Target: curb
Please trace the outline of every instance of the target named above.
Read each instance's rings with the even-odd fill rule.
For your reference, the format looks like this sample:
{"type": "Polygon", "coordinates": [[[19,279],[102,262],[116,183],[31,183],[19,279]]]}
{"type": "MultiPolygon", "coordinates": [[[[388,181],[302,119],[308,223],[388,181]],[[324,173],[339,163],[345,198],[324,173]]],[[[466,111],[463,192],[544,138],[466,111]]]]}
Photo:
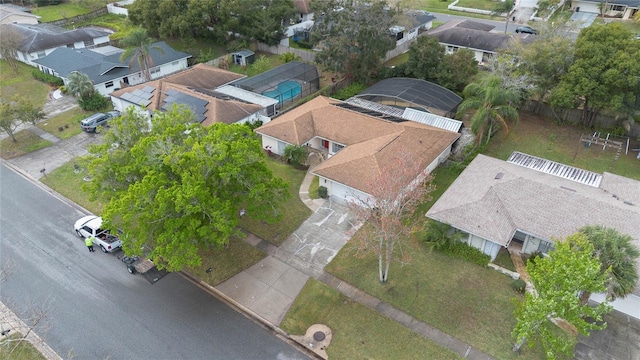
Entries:
{"type": "Polygon", "coordinates": [[[12,310],[7,307],[4,303],[0,302],[0,318],[2,321],[2,330],[13,330],[16,332],[0,336],[0,339],[19,333],[21,334],[23,339],[29,343],[48,360],[62,360],[62,358],[41,338],[20,319],[12,310]],[[5,328],[6,325],[9,329],[5,328]]]}
{"type": "Polygon", "coordinates": [[[219,290],[207,283],[201,280],[192,274],[184,270],[179,273],[185,278],[207,292],[245,316],[262,326],[266,329],[272,331],[277,336],[303,353],[313,359],[319,359],[324,360],[319,355],[311,351],[301,344],[292,339],[288,333],[243,305],[239,303],[219,290]]]}

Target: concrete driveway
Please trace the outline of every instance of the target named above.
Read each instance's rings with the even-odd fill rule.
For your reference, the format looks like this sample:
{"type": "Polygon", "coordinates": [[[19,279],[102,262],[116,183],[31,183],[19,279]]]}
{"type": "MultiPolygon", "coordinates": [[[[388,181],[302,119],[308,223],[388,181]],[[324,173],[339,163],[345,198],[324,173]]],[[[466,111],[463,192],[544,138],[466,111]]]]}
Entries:
{"type": "Polygon", "coordinates": [[[276,247],[253,235],[248,235],[247,242],[267,252],[268,256],[256,264],[215,287],[219,291],[250,312],[272,324],[279,326],[294,300],[310,277],[317,278],[322,274],[324,268],[347,242],[352,227],[346,207],[325,200],[316,210],[280,247],[276,247]]]}

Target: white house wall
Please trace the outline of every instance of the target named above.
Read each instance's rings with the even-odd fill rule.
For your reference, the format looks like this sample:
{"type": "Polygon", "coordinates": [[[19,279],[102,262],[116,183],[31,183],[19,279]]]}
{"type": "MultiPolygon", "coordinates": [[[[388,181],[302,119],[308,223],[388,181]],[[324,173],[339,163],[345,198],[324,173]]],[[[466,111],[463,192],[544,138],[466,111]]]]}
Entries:
{"type": "Polygon", "coordinates": [[[500,249],[501,245],[490,241],[478,236],[469,233],[467,238],[462,240],[464,242],[468,245],[478,249],[485,254],[490,256],[491,261],[495,260],[500,249]]]}
{"type": "Polygon", "coordinates": [[[275,138],[264,135],[262,135],[262,145],[263,149],[265,149],[270,148],[271,152],[276,154],[278,155],[282,155],[282,152],[278,149],[283,149],[286,144],[282,142],[275,138]]]}

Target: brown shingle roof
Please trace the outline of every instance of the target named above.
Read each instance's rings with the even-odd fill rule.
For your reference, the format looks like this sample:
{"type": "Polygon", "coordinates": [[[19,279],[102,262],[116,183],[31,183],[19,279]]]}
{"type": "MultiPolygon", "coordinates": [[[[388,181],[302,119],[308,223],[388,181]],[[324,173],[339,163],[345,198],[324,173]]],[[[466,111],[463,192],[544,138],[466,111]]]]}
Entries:
{"type": "Polygon", "coordinates": [[[126,93],[149,86],[155,89],[149,105],[145,108],[151,111],[160,110],[167,96],[167,92],[172,89],[208,102],[203,125],[210,125],[216,122],[221,122],[229,124],[234,123],[261,110],[262,106],[231,99],[220,99],[192,90],[199,87],[210,89],[244,76],[202,64],[199,64],[189,69],[162,79],[124,88],[113,92],[110,96],[119,97],[126,93]]]}
{"type": "Polygon", "coordinates": [[[460,134],[409,121],[398,123],[391,122],[336,106],[340,101],[323,97],[318,97],[256,129],[258,133],[282,140],[290,144],[302,145],[316,137],[333,141],[345,145],[345,148],[313,169],[313,173],[370,194],[370,185],[375,177],[380,173],[382,168],[393,161],[402,151],[406,151],[422,162],[424,168],[433,161],[458,138],[460,134]]]}

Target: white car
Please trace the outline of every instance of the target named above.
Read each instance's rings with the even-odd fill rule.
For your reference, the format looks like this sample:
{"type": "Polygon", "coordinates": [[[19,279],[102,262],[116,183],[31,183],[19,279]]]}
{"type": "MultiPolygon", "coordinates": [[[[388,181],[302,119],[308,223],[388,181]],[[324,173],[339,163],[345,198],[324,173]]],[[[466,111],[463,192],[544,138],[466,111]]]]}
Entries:
{"type": "Polygon", "coordinates": [[[99,247],[104,253],[114,252],[122,247],[122,242],[115,236],[110,234],[108,231],[101,229],[102,223],[102,218],[94,215],[89,215],[77,220],[74,225],[74,229],[77,235],[81,238],[86,238],[92,236],[94,237],[94,245],[99,247]]]}

